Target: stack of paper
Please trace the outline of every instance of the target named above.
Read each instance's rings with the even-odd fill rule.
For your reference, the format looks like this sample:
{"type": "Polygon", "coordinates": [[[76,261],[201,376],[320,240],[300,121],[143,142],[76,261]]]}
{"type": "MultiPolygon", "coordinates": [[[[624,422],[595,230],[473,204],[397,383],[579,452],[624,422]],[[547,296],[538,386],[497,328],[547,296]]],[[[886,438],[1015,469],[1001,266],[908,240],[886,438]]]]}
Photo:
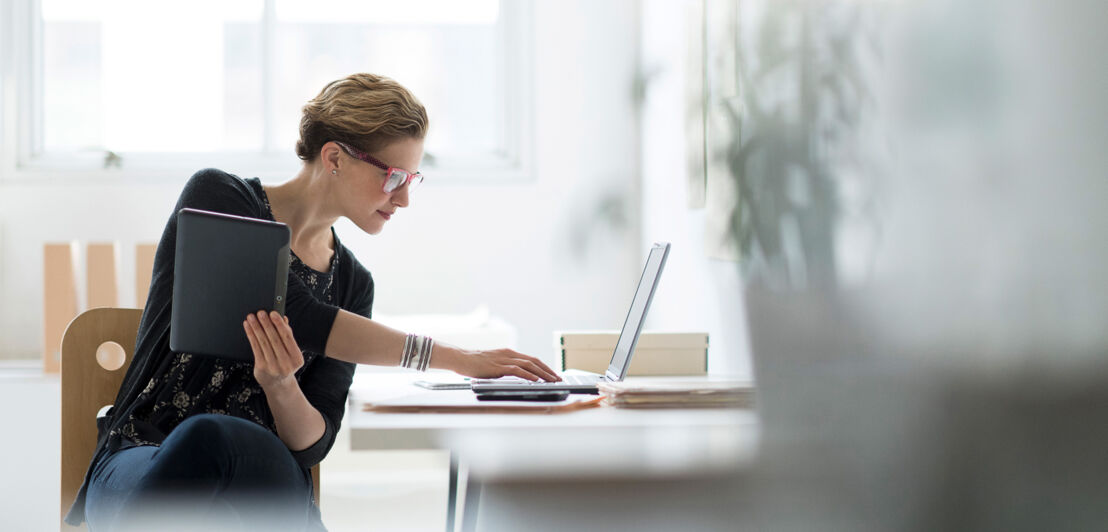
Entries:
{"type": "Polygon", "coordinates": [[[699,380],[691,381],[638,382],[631,381],[615,382],[601,382],[598,387],[605,399],[605,403],[620,408],[705,408],[722,407],[739,408],[752,406],[754,391],[752,384],[733,381],[713,381],[699,380]]]}

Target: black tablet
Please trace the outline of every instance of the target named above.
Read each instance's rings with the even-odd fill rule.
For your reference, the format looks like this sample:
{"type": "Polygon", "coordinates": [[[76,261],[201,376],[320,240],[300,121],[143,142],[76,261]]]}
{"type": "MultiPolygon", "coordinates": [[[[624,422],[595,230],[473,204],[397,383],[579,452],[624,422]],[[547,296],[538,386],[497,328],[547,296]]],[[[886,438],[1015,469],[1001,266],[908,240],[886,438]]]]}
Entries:
{"type": "Polygon", "coordinates": [[[252,362],[254,358],[242,324],[248,314],[262,310],[275,310],[283,315],[287,285],[290,247],[290,231],[285,224],[269,221],[185,208],[178,212],[171,323],[170,347],[172,351],[252,362]]]}

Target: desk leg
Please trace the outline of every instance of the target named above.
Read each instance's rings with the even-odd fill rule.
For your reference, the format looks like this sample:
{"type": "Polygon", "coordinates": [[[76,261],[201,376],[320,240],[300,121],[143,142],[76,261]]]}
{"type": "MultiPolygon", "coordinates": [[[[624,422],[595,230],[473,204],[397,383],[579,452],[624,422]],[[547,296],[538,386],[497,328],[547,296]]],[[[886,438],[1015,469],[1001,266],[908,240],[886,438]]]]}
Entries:
{"type": "Polygon", "coordinates": [[[449,455],[450,460],[449,469],[449,476],[446,532],[455,532],[455,525],[457,504],[457,500],[459,485],[459,460],[456,452],[451,451],[449,455]]]}
{"type": "Polygon", "coordinates": [[[466,479],[466,490],[464,502],[462,529],[463,532],[476,532],[479,501],[481,493],[481,486],[467,470],[466,479]]]}

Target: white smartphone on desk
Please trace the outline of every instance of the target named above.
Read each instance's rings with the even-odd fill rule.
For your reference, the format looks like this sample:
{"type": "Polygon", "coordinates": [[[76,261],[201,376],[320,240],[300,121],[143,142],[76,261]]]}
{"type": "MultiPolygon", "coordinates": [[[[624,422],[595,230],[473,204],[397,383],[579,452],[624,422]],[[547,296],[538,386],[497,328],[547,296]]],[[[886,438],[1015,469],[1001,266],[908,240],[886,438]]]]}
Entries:
{"type": "Polygon", "coordinates": [[[414,381],[413,384],[422,388],[433,390],[468,390],[472,388],[468,377],[462,380],[441,381],[421,380],[414,381]]]}

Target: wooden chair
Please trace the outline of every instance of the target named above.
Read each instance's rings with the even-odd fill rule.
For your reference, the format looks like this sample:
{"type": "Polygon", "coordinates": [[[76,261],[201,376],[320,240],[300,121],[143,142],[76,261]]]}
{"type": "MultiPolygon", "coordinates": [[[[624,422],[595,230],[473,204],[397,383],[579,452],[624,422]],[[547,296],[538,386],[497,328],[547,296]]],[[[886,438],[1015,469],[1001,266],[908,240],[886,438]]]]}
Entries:
{"type": "MultiPolygon", "coordinates": [[[[95,308],[80,314],[70,322],[62,338],[61,353],[61,457],[60,512],[63,519],[78,491],[96,446],[97,438],[96,418],[99,411],[114,400],[133,355],[142,309],[120,308],[95,308]]],[[[314,491],[318,505],[320,490],[319,464],[311,469],[314,491]]],[[[61,529],[73,529],[62,521],[61,529]]]]}

